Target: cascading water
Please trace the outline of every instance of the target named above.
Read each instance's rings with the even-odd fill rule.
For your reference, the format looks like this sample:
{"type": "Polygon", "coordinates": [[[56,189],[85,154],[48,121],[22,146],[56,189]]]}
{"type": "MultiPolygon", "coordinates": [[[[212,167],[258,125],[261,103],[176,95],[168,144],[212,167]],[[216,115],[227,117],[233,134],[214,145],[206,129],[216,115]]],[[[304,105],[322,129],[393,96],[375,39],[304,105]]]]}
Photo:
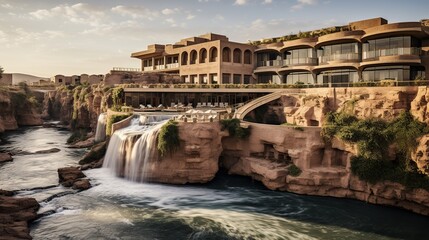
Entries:
{"type": "Polygon", "coordinates": [[[159,130],[166,121],[173,117],[170,115],[151,115],[147,116],[141,116],[132,120],[130,126],[119,130],[114,133],[111,138],[107,149],[103,166],[112,170],[117,175],[133,181],[144,181],[147,176],[147,171],[146,167],[148,162],[157,158],[156,144],[156,140],[159,130]]]}
{"type": "Polygon", "coordinates": [[[101,142],[105,140],[106,136],[106,125],[107,117],[106,113],[101,113],[98,118],[95,137],[95,142],[101,142]]]}

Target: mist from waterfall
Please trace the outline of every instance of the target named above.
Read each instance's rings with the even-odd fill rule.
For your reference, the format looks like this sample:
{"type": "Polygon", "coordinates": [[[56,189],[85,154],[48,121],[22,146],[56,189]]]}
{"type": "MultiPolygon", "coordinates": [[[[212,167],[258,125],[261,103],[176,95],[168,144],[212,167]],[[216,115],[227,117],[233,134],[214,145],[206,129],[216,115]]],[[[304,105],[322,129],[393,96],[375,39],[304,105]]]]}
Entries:
{"type": "Polygon", "coordinates": [[[134,117],[128,127],[115,131],[110,140],[106,153],[103,165],[103,167],[111,169],[116,175],[134,181],[144,181],[147,176],[147,163],[150,161],[156,160],[158,156],[157,147],[157,135],[163,124],[165,124],[173,116],[169,115],[149,115],[147,116],[134,117]]]}
{"type": "Polygon", "coordinates": [[[106,136],[106,128],[107,114],[105,113],[101,113],[98,118],[96,130],[95,137],[95,142],[101,142],[105,140],[106,136]]]}

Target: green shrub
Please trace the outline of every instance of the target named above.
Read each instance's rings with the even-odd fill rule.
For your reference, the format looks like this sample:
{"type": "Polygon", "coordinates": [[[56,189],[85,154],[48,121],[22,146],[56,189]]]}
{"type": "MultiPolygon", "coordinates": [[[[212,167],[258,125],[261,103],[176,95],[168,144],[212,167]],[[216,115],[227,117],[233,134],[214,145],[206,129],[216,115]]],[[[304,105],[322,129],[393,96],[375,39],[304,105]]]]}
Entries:
{"type": "Polygon", "coordinates": [[[236,118],[232,119],[225,119],[220,121],[221,126],[221,130],[228,130],[230,136],[235,137],[242,139],[243,139],[247,138],[250,134],[250,129],[248,128],[242,128],[240,125],[240,120],[236,118]]]}
{"type": "Polygon", "coordinates": [[[302,172],[302,170],[294,164],[292,164],[288,166],[289,175],[294,176],[294,177],[299,176],[302,172]]]}
{"type": "Polygon", "coordinates": [[[106,130],[106,136],[110,136],[111,135],[112,127],[113,124],[123,120],[132,115],[130,114],[115,114],[117,115],[112,115],[107,119],[106,130]]]}
{"type": "Polygon", "coordinates": [[[168,122],[161,127],[158,137],[157,142],[157,148],[161,155],[161,156],[165,156],[166,153],[171,152],[172,152],[178,148],[180,144],[178,127],[176,122],[172,120],[169,120],[168,122]]]}
{"type": "Polygon", "coordinates": [[[326,115],[326,121],[321,134],[328,140],[335,136],[346,142],[357,144],[359,151],[359,155],[352,158],[351,165],[351,171],[361,179],[373,183],[380,181],[387,180],[400,183],[410,188],[422,187],[429,190],[429,177],[419,173],[413,165],[415,163],[410,161],[411,152],[416,148],[418,144],[417,139],[423,135],[429,132],[428,128],[425,123],[417,122],[409,112],[404,112],[399,117],[392,121],[388,122],[376,119],[368,119],[360,120],[353,116],[345,113],[330,113],[326,115]],[[396,161],[385,161],[388,149],[391,144],[395,144],[398,150],[396,157],[396,161]]]}

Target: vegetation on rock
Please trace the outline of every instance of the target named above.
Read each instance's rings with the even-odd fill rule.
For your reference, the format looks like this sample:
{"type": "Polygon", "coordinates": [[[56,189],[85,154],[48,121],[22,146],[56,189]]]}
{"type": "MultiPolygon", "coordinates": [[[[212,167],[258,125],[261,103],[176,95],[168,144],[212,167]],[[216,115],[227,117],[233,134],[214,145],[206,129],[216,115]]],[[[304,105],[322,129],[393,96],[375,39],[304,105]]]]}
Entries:
{"type": "Polygon", "coordinates": [[[107,118],[106,131],[106,136],[110,136],[111,135],[112,127],[113,124],[123,120],[132,115],[130,114],[113,114],[115,115],[110,115],[108,119],[107,118]]]}
{"type": "Polygon", "coordinates": [[[299,176],[302,172],[302,170],[294,164],[292,164],[288,166],[289,175],[294,176],[294,177],[299,176]]]}
{"type": "Polygon", "coordinates": [[[351,164],[351,171],[361,179],[373,183],[380,181],[387,180],[400,183],[408,187],[413,188],[419,187],[429,189],[429,177],[418,172],[410,160],[411,153],[417,146],[417,139],[423,135],[428,133],[429,130],[425,124],[415,120],[409,112],[403,112],[399,117],[392,121],[388,122],[378,119],[359,119],[353,116],[343,112],[335,113],[330,112],[326,116],[326,121],[322,130],[322,136],[328,140],[335,136],[346,142],[356,144],[358,148],[358,156],[353,157],[351,164]],[[388,149],[392,145],[397,148],[396,161],[386,161],[387,157],[388,149]]]}
{"type": "Polygon", "coordinates": [[[121,107],[123,103],[124,91],[124,89],[120,87],[117,87],[112,89],[112,97],[113,103],[112,110],[117,111],[121,111],[121,107]]]}
{"type": "Polygon", "coordinates": [[[236,118],[232,119],[229,119],[221,120],[220,123],[222,127],[222,130],[228,130],[230,136],[238,138],[243,139],[247,138],[250,134],[250,129],[241,127],[240,124],[240,120],[236,118]]]}
{"type": "Polygon", "coordinates": [[[80,129],[73,131],[71,135],[67,140],[67,143],[70,144],[75,143],[81,141],[83,141],[87,139],[87,133],[86,129],[80,129]]]}
{"type": "Polygon", "coordinates": [[[157,148],[161,155],[161,156],[165,156],[166,153],[171,152],[172,152],[178,148],[180,144],[179,133],[177,122],[170,120],[168,122],[161,127],[158,137],[157,142],[157,148]]]}

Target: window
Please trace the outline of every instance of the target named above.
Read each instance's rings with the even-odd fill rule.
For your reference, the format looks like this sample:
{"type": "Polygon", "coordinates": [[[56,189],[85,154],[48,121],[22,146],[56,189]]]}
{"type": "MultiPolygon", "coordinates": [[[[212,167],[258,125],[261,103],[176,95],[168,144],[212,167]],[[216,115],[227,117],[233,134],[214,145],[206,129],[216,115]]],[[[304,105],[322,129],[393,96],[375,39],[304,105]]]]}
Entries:
{"type": "Polygon", "coordinates": [[[236,84],[241,84],[241,75],[237,74],[234,74],[233,77],[233,83],[236,84]]]}
{"type": "Polygon", "coordinates": [[[424,79],[425,75],[425,71],[424,67],[418,66],[382,66],[378,67],[373,67],[365,68],[363,72],[362,71],[362,76],[364,81],[377,81],[390,80],[403,81],[420,79],[424,79]]]}
{"type": "Polygon", "coordinates": [[[331,86],[336,87],[346,87],[350,84],[348,83],[356,82],[360,79],[359,78],[357,71],[353,69],[340,69],[342,70],[323,71],[319,74],[317,76],[317,83],[320,84],[324,84],[326,85],[331,84],[331,86]]]}
{"type": "Polygon", "coordinates": [[[235,50],[234,48],[233,55],[233,62],[236,63],[241,63],[242,51],[240,49],[236,48],[235,50]]]}
{"type": "Polygon", "coordinates": [[[252,55],[250,50],[245,50],[244,55],[244,64],[251,64],[252,62],[252,55]]]}
{"type": "Polygon", "coordinates": [[[207,58],[207,50],[204,48],[200,50],[200,56],[199,63],[205,63],[207,58]]]}
{"type": "Polygon", "coordinates": [[[216,62],[217,60],[218,55],[218,51],[216,47],[212,47],[210,50],[209,56],[210,60],[208,61],[212,62],[216,62]]]}
{"type": "Polygon", "coordinates": [[[230,48],[226,47],[225,47],[222,52],[222,61],[225,62],[231,62],[231,52],[230,48]]]}
{"type": "Polygon", "coordinates": [[[319,62],[321,63],[325,63],[329,61],[335,61],[342,60],[340,61],[354,60],[352,61],[360,60],[359,45],[358,43],[346,43],[342,44],[339,44],[324,46],[318,50],[319,62]]]}
{"type": "Polygon", "coordinates": [[[421,44],[420,40],[410,36],[398,36],[400,37],[383,38],[379,39],[371,40],[363,44],[363,59],[372,59],[377,58],[381,56],[402,55],[420,55],[420,50],[421,44]]]}
{"type": "Polygon", "coordinates": [[[190,64],[195,64],[197,60],[197,52],[196,50],[192,50],[190,54],[190,64]]]}
{"type": "Polygon", "coordinates": [[[231,74],[225,73],[223,74],[222,75],[222,84],[230,84],[231,82],[231,78],[230,80],[231,74]]]}
{"type": "Polygon", "coordinates": [[[244,75],[243,82],[245,84],[250,84],[251,79],[251,75],[244,75]]]}
{"type": "Polygon", "coordinates": [[[188,53],[187,52],[183,52],[182,55],[181,65],[187,65],[188,59],[188,53]]]}
{"type": "Polygon", "coordinates": [[[288,74],[286,77],[286,84],[297,84],[299,81],[299,83],[308,84],[314,84],[314,80],[312,74],[308,72],[295,72],[288,74]]]}

